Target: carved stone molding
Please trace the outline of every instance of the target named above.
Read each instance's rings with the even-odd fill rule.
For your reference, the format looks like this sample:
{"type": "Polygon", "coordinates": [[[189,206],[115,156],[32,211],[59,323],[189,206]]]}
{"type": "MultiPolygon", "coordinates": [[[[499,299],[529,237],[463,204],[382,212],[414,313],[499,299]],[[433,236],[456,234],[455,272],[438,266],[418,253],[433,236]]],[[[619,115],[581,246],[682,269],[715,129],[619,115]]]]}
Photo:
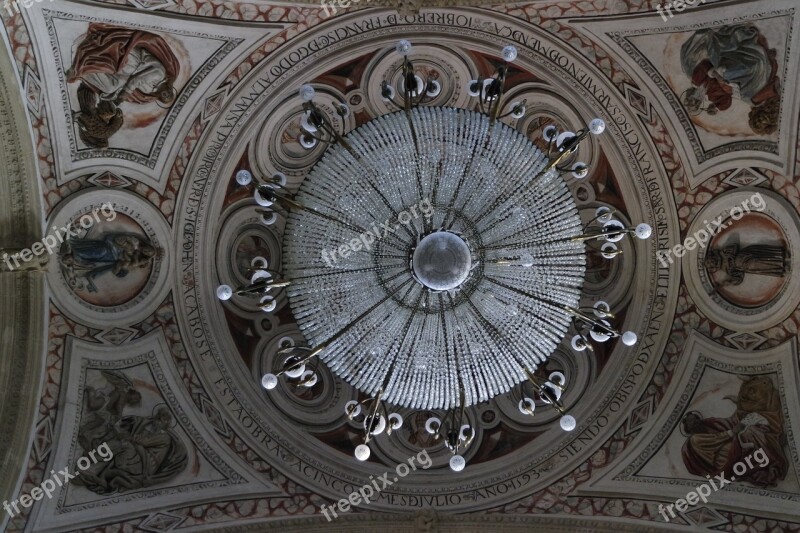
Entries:
{"type": "MultiPolygon", "coordinates": [[[[0,315],[3,325],[0,334],[0,441],[0,499],[11,499],[19,482],[20,474],[27,464],[28,452],[39,399],[39,392],[43,371],[43,354],[46,324],[44,297],[45,292],[44,277],[40,272],[15,272],[0,274],[0,315]]],[[[27,248],[41,238],[41,204],[30,134],[18,79],[12,66],[6,45],[0,43],[0,118],[0,167],[2,174],[0,181],[0,248],[27,248]]],[[[0,520],[0,529],[4,529],[7,516],[4,512],[0,520]]]]}
{"type": "Polygon", "coordinates": [[[485,531],[509,533],[527,533],[533,531],[546,531],[554,533],[573,533],[577,531],[610,533],[623,532],[652,533],[675,530],[674,526],[646,522],[636,523],[629,519],[576,517],[562,515],[528,516],[495,514],[475,515],[443,515],[432,509],[424,509],[417,512],[398,516],[373,513],[343,515],[330,522],[321,517],[309,517],[272,521],[265,521],[245,526],[220,528],[213,531],[229,533],[241,533],[255,531],[280,531],[284,533],[301,532],[349,533],[360,532],[389,531],[393,533],[462,533],[466,531],[485,531]]]}

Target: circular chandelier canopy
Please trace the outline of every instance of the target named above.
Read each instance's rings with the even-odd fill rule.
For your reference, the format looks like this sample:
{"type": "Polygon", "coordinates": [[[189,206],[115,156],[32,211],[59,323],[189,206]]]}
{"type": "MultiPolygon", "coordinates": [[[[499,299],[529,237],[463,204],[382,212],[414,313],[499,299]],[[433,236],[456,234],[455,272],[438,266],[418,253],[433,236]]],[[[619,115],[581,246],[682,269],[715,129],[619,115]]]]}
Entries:
{"type": "Polygon", "coordinates": [[[284,275],[293,282],[287,289],[290,305],[309,346],[325,346],[318,356],[339,376],[366,394],[381,396],[386,402],[410,408],[449,409],[481,403],[507,391],[544,363],[564,337],[573,318],[566,309],[578,308],[585,269],[585,247],[579,237],[583,229],[573,197],[557,169],[548,167],[549,158],[518,131],[481,113],[460,109],[422,106],[378,117],[346,135],[343,143],[331,145],[292,199],[301,209],[290,210],[284,233],[284,275]]]}

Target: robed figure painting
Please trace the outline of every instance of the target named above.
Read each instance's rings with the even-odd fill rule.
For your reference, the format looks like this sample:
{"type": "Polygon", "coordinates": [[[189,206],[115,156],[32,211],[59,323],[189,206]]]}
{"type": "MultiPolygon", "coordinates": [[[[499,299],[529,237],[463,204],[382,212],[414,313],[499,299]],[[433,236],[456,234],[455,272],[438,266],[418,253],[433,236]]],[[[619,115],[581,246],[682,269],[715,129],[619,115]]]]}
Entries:
{"type": "Polygon", "coordinates": [[[682,420],[683,430],[688,437],[682,448],[682,456],[684,464],[690,473],[699,476],[713,476],[724,472],[730,479],[735,464],[760,448],[770,461],[763,467],[750,469],[742,475],[735,476],[738,481],[747,481],[759,487],[774,487],[787,476],[789,464],[785,451],[786,439],[779,392],[769,377],[765,376],[743,377],[737,397],[727,396],[736,406],[733,414],[726,418],[704,418],[701,413],[693,411],[686,414],[682,420]]]}
{"type": "Polygon", "coordinates": [[[98,23],[89,24],[88,31],[76,44],[71,68],[66,72],[68,82],[79,82],[78,99],[80,110],[74,113],[81,140],[90,147],[108,147],[108,141],[122,126],[124,118],[120,105],[124,102],[132,104],[145,104],[153,102],[163,107],[169,107],[175,100],[177,92],[175,85],[180,69],[180,64],[173,50],[163,37],[147,31],[98,23]]]}

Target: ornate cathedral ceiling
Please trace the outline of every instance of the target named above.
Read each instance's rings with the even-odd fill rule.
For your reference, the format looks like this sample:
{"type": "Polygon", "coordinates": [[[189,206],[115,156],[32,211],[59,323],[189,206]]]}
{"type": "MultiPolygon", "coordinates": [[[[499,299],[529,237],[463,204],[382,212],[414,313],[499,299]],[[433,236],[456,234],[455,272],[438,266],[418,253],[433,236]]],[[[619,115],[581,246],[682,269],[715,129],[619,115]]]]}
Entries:
{"type": "Polygon", "coordinates": [[[47,227],[79,226],[70,244],[17,268],[2,264],[3,358],[0,362],[3,500],[15,501],[106,441],[116,453],[109,463],[99,463],[18,513],[3,512],[1,524],[9,531],[376,530],[650,530],[800,531],[800,409],[797,334],[800,318],[798,152],[800,29],[796,0],[704,2],[660,17],[656,0],[422,6],[361,0],[331,16],[318,3],[218,2],[140,0],[15,2],[2,8],[5,48],[0,63],[2,248],[10,253],[32,245],[47,227]],[[316,386],[300,390],[283,381],[270,396],[259,385],[281,347],[304,340],[283,295],[271,315],[245,300],[218,301],[217,285],[243,285],[253,256],[281,265],[284,220],[264,226],[249,189],[236,184],[237,169],[286,174],[289,188],[297,189],[325,148],[300,146],[301,84],[313,84],[323,109],[345,101],[352,111],[338,126],[350,130],[390,110],[380,96],[380,80],[397,84],[403,67],[393,45],[402,37],[414,42],[414,64],[443,88],[431,103],[471,109],[466,82],[493,73],[504,44],[520,49],[506,80],[509,100],[527,100],[526,114],[506,122],[539,144],[543,128],[555,122],[577,129],[597,115],[607,122],[607,132],[580,149],[595,164],[587,180],[567,182],[586,221],[600,205],[617,208],[626,222],[647,221],[655,238],[624,245],[624,254],[612,262],[589,259],[584,295],[587,304],[602,297],[640,341],[633,349],[619,344],[574,354],[566,340],[550,360],[571,382],[563,399],[579,426],[569,434],[559,429],[555,412],[522,417],[512,396],[503,394],[471,411],[478,432],[463,473],[447,469],[448,452],[424,431],[428,411],[402,410],[406,423],[392,438],[376,440],[369,462],[353,461],[359,430],[344,414],[344,405],[359,393],[324,368],[316,386]],[[371,503],[327,521],[321,511],[425,449],[434,463],[380,490],[371,503]],[[661,510],[757,450],[766,463],[672,516],[661,510]],[[700,231],[711,232],[710,242],[670,256],[667,251],[700,231]]]}

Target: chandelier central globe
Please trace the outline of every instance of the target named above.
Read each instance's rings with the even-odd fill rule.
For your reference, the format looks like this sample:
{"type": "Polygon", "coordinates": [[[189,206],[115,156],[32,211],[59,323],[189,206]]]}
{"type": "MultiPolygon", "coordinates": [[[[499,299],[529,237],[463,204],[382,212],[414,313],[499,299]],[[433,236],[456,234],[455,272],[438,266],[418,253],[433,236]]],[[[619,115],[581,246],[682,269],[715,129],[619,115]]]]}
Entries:
{"type": "Polygon", "coordinates": [[[447,231],[437,231],[424,237],[414,251],[412,257],[412,265],[414,274],[418,282],[424,286],[434,291],[444,291],[458,288],[469,276],[472,265],[472,260],[470,248],[464,239],[455,233],[447,231]]]}

